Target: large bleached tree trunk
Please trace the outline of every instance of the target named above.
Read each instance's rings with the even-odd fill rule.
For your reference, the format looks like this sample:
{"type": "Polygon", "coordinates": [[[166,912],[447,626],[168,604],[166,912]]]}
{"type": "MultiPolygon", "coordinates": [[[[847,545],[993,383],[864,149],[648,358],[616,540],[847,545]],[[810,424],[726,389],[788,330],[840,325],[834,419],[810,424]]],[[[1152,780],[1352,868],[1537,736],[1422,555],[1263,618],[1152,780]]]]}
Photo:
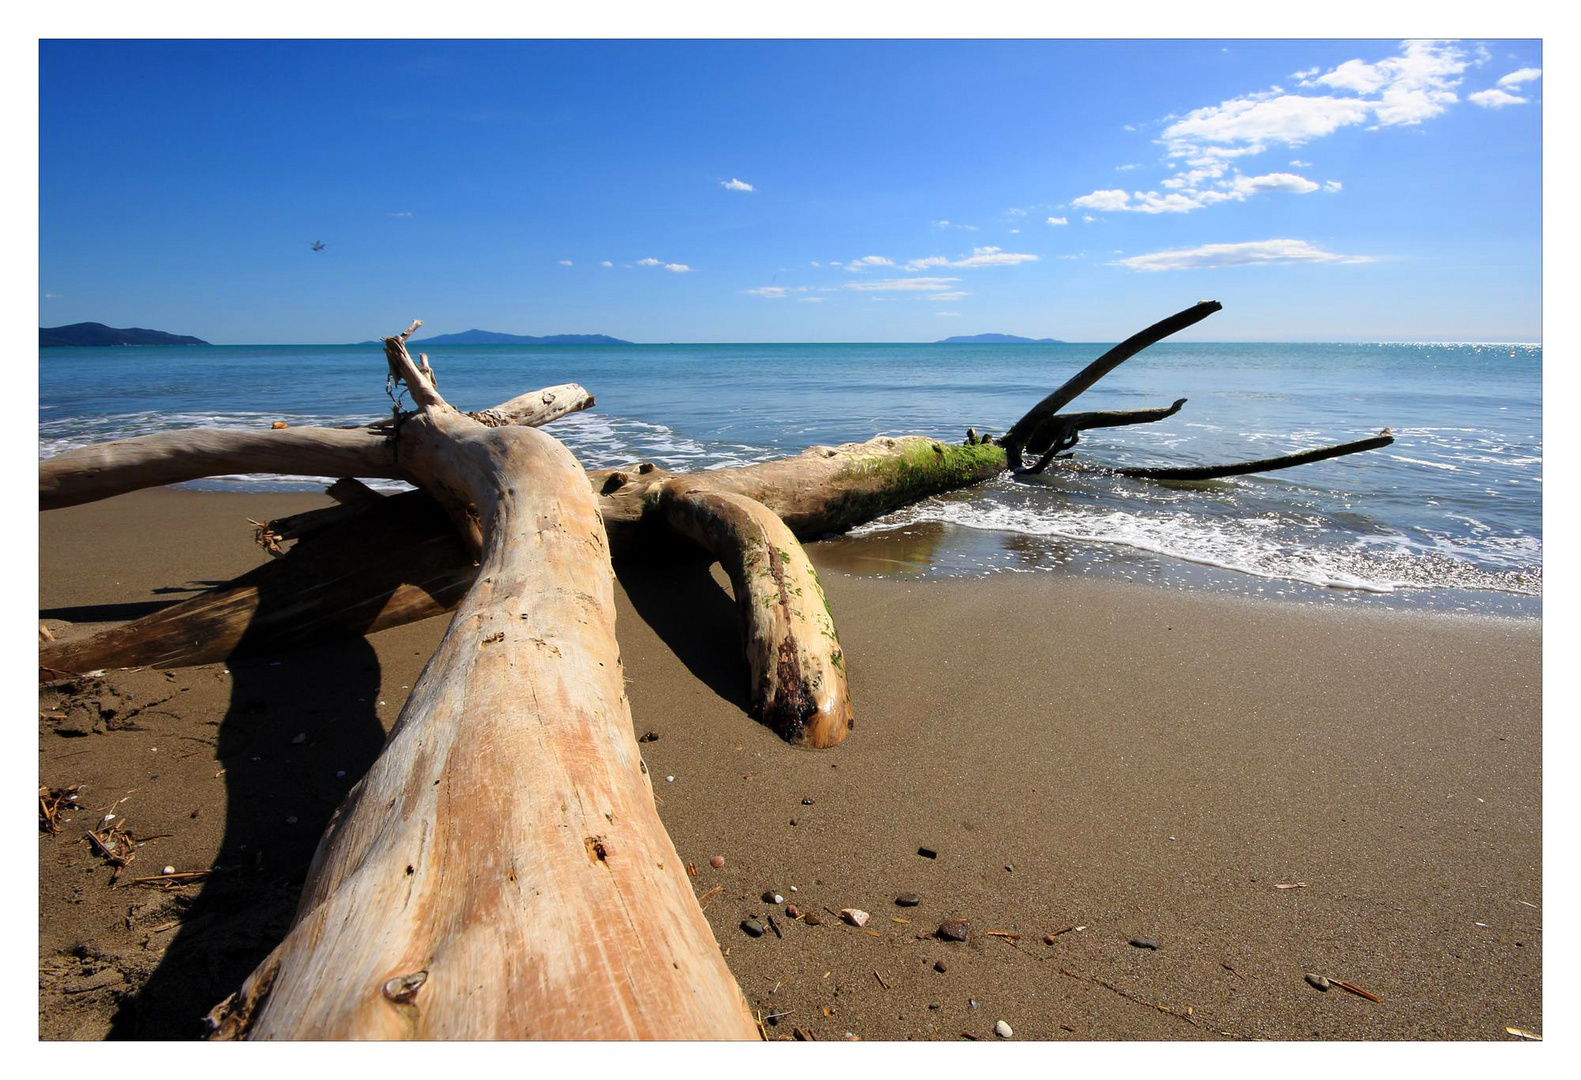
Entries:
{"type": "MultiPolygon", "coordinates": [[[[836,533],[918,499],[1004,474],[1041,472],[1085,430],[1164,420],[1185,404],[1127,412],[1063,414],[1058,411],[1128,356],[1220,308],[1205,301],[1121,343],[1042,401],[996,443],[969,430],[965,446],[921,436],[877,438],[745,467],[675,475],[648,463],[585,474],[562,444],[533,427],[593,401],[574,384],[531,393],[481,413],[461,414],[439,397],[431,369],[410,359],[403,334],[385,343],[390,370],[418,407],[364,428],[169,433],[78,450],[40,464],[40,508],[66,506],[159,484],[237,472],[402,478],[422,490],[381,499],[350,486],[346,504],[259,525],[257,538],[273,552],[298,537],[292,550],[225,587],[84,640],[42,645],[42,676],[114,666],[191,664],[330,636],[363,633],[455,608],[450,627],[413,690],[380,757],[335,815],[315,857],[290,934],[214,1016],[219,1036],[261,1038],[734,1038],[758,1034],[659,819],[633,733],[614,632],[612,550],[635,551],[681,536],[709,551],[727,569],[740,611],[753,712],[793,744],[833,747],[854,725],[845,653],[802,541],[836,533]],[[491,813],[472,812],[477,791],[490,791],[491,813]],[[1043,456],[1025,468],[1024,450],[1043,456]]],[[[1224,475],[1282,467],[1385,445],[1384,436],[1291,457],[1188,472],[1224,475]]],[[[1130,470],[1131,476],[1194,480],[1179,470],[1130,470]]]]}
{"type": "Polygon", "coordinates": [[[221,1035],[258,1038],[591,1039],[755,1037],[757,1028],[694,899],[683,864],[663,829],[634,736],[614,631],[613,581],[606,536],[582,470],[561,443],[529,427],[490,428],[450,408],[407,356],[401,339],[389,340],[389,361],[420,407],[400,425],[402,468],[479,526],[482,545],[478,575],[407,701],[383,752],[334,817],[309,872],[298,915],[289,934],[216,1016],[221,1035]],[[489,792],[489,813],[474,811],[479,791],[489,792]]]}

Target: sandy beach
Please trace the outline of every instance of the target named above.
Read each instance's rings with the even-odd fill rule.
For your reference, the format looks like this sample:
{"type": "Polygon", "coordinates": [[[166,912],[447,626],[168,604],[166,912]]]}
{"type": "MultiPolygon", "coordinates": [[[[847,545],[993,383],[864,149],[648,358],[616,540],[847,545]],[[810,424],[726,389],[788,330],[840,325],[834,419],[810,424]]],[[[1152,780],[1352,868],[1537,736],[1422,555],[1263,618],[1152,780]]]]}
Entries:
{"type": "MultiPolygon", "coordinates": [[[[795,751],[747,716],[736,616],[723,575],[702,560],[617,565],[618,632],[635,722],[666,826],[695,882],[729,967],[772,1038],[803,1028],[819,1039],[990,1039],[1002,1019],[1020,1040],[1507,1039],[1506,1027],[1543,1031],[1540,622],[1300,605],[1044,574],[904,582],[844,572],[837,541],[811,545],[849,660],[858,726],[836,750],[795,751]],[[767,889],[823,919],[816,927],[761,899],[767,889]],[[1307,985],[1307,971],[1350,983],[1378,998],[1307,985]],[[970,924],[964,943],[932,936],[946,918],[970,924]],[[779,931],[749,938],[740,922],[770,913],[779,931]],[[831,913],[852,906],[872,913],[865,929],[845,926],[831,913]]],[[[334,806],[369,766],[445,625],[439,618],[360,639],[173,672],[121,671],[40,697],[39,786],[83,785],[78,812],[39,839],[40,1038],[200,1038],[203,1018],[285,934],[311,853],[334,806]],[[114,888],[111,868],[82,837],[87,825],[110,812],[146,842],[114,888]],[[134,883],[168,866],[215,875],[178,890],[134,883]]],[[[93,632],[240,573],[266,558],[245,523],[327,503],[323,497],[158,490],[40,515],[40,620],[61,638],[93,632]]]]}

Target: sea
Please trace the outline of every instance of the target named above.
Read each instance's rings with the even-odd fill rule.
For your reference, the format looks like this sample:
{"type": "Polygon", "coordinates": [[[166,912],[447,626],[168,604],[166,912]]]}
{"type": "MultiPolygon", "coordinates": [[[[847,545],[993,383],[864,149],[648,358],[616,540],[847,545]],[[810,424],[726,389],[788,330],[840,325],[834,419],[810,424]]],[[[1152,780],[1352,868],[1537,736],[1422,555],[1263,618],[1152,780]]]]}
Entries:
{"type": "MultiPolygon", "coordinates": [[[[1510,343],[1163,343],[1130,359],[1070,405],[1068,411],[1148,408],[1187,398],[1183,410],[1162,422],[1086,432],[1071,456],[1040,477],[1011,476],[918,502],[828,541],[825,549],[840,572],[906,579],[1044,573],[1107,577],[1307,603],[1415,608],[1477,616],[1540,618],[1542,589],[1541,345],[1510,343]],[[1190,484],[1127,479],[1112,468],[1233,463],[1368,437],[1388,427],[1396,438],[1389,447],[1279,472],[1190,484]]],[[[577,381],[598,403],[547,427],[590,469],[648,461],[678,471],[735,466],[878,435],[922,434],[959,442],[969,428],[1000,435],[1038,400],[1108,348],[1108,343],[1021,344],[691,344],[607,346],[436,346],[427,350],[446,399],[463,410],[483,409],[538,386],[577,381]]],[[[99,441],[196,426],[347,425],[390,415],[381,347],[362,345],[63,348],[40,349],[39,457],[99,441]]],[[[232,475],[183,486],[232,491],[320,490],[331,478],[232,475]]]]}

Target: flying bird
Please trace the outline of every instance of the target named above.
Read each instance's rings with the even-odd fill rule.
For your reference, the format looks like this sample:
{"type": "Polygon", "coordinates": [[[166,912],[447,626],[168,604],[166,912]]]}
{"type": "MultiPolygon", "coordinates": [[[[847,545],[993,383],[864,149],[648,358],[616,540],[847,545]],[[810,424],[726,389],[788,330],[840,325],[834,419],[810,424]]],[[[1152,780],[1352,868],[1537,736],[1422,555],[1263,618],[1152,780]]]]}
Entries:
{"type": "Polygon", "coordinates": [[[322,241],[315,241],[312,245],[312,250],[316,252],[324,250],[326,246],[322,241]]]}

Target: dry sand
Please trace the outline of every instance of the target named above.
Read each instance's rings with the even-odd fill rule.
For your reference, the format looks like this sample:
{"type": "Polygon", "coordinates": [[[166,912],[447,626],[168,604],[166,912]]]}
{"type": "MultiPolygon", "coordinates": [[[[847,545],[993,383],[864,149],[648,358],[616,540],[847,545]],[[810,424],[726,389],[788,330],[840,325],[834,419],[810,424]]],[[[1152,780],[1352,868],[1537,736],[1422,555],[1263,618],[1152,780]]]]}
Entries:
{"type": "MultiPolygon", "coordinates": [[[[1021,1039],[1507,1039],[1506,1026],[1542,1031],[1540,623],[1293,605],[1043,575],[907,583],[844,574],[839,543],[812,545],[849,656],[859,724],[843,746],[823,753],[792,750],[746,716],[734,609],[718,572],[700,561],[620,566],[618,629],[637,727],[667,827],[701,894],[723,887],[704,907],[743,991],[777,1037],[801,1026],[822,1039],[990,1039],[1000,1019],[1021,1039]],[[759,898],[769,888],[824,919],[820,927],[793,920],[759,898]],[[1380,1002],[1304,983],[1309,970],[1371,990],[1380,1002]],[[747,937],[739,922],[770,912],[784,936],[747,937]],[[927,937],[948,917],[970,923],[964,944],[927,937]],[[847,906],[872,913],[864,932],[829,915],[847,906]],[[901,892],[920,894],[919,907],[897,907],[901,892]]],[[[175,672],[114,672],[74,695],[41,694],[39,785],[86,785],[79,810],[57,835],[39,834],[41,1038],[198,1037],[202,1018],[285,933],[308,861],[331,809],[371,762],[444,625],[439,618],[359,640],[175,672]],[[109,868],[82,840],[85,825],[112,811],[148,841],[114,889],[109,868]],[[203,885],[169,892],[125,883],[164,867],[226,869],[203,885]]],[[[41,515],[41,620],[63,635],[89,632],[243,571],[263,558],[244,522],[324,503],[320,497],[154,491],[41,515]]]]}

